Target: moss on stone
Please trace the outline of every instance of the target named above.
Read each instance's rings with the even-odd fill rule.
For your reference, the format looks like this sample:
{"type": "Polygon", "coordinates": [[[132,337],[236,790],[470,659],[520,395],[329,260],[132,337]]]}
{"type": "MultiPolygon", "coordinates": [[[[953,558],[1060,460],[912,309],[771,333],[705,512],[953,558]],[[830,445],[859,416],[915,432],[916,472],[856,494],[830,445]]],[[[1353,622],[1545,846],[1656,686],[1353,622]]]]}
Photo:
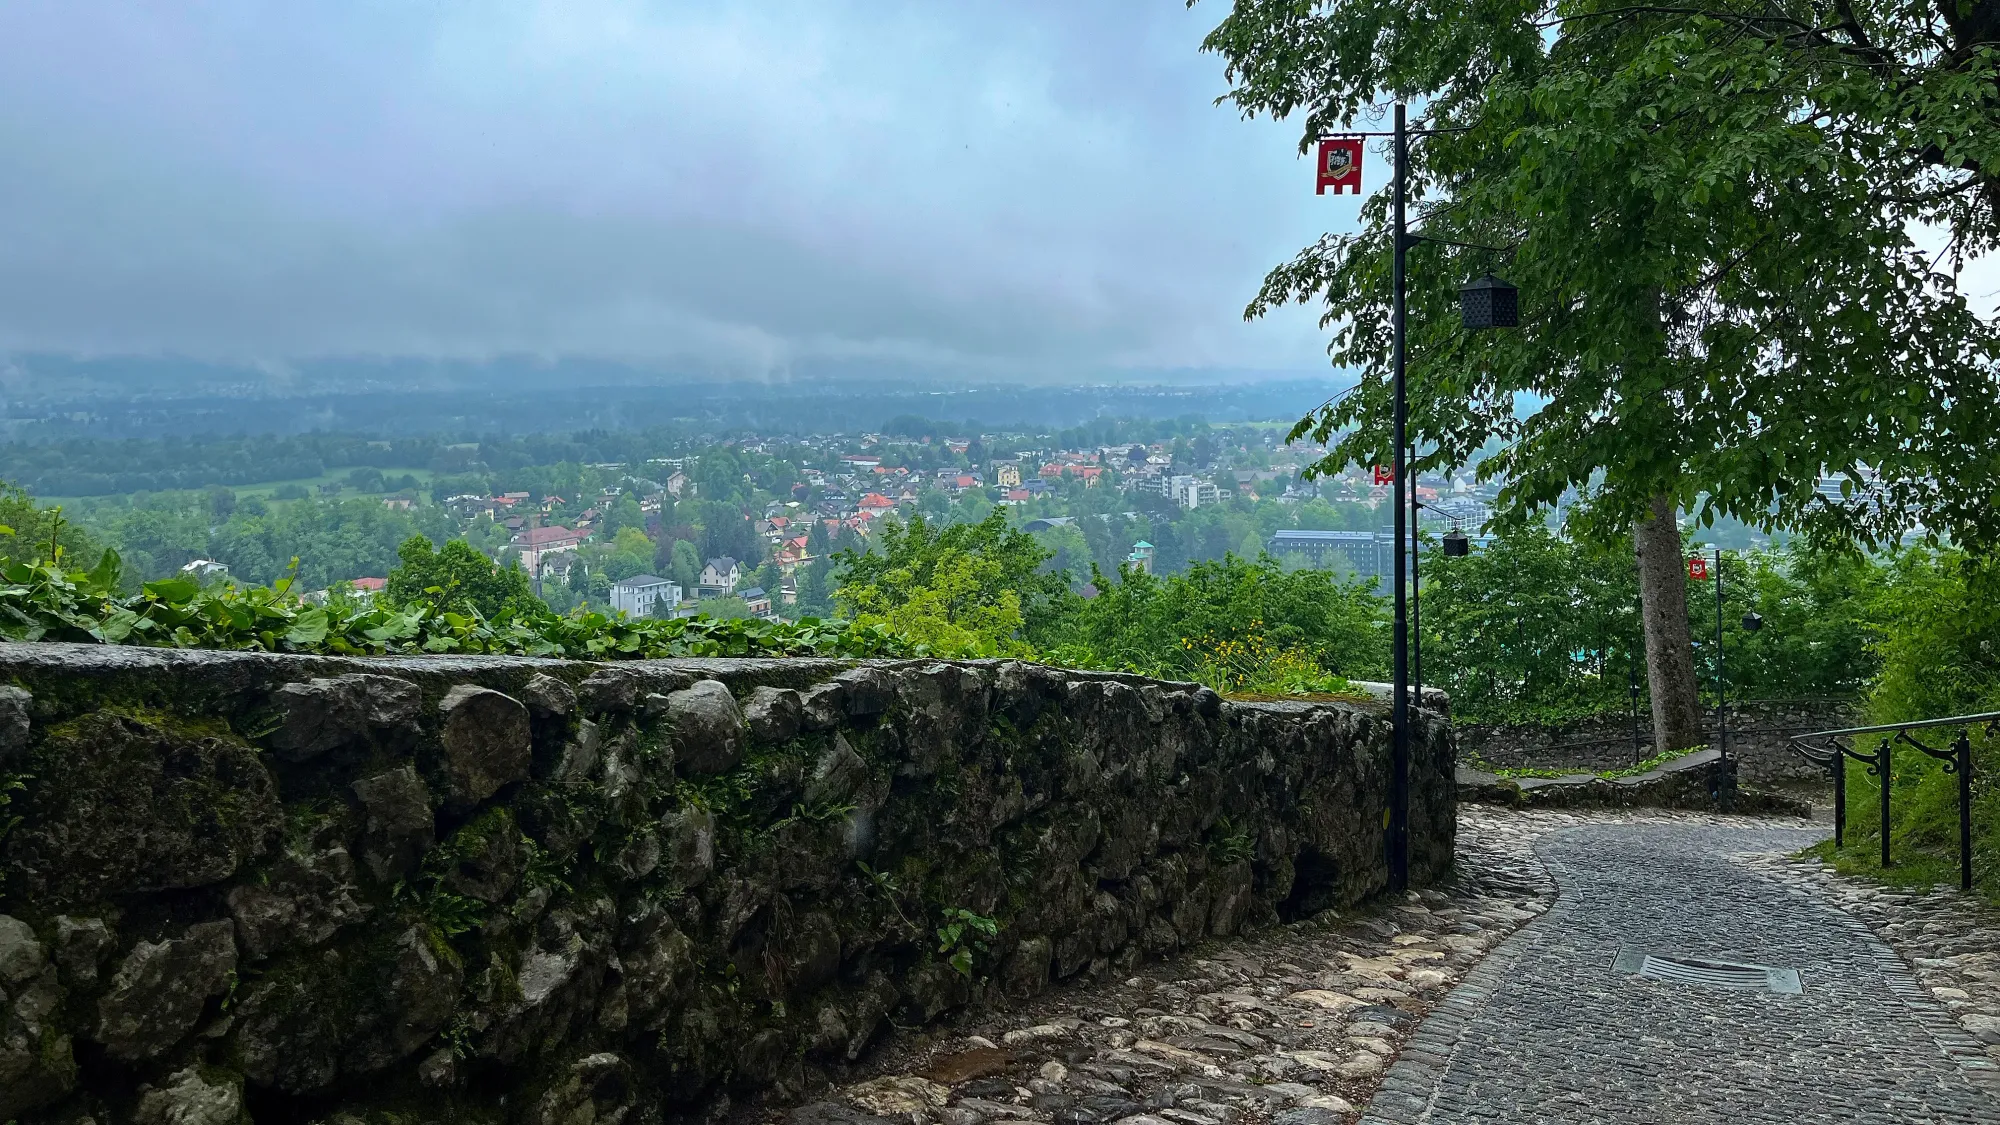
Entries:
{"type": "MultiPolygon", "coordinates": [[[[581,733],[581,711],[535,718],[533,776],[479,806],[447,811],[442,838],[401,886],[366,879],[352,892],[375,912],[322,944],[245,965],[237,1022],[214,1048],[237,1060],[257,1014],[304,1058],[386,1016],[388,989],[410,941],[449,973],[454,998],[429,1041],[380,1071],[341,1074],[311,1104],[372,1120],[495,1120],[568,1083],[577,1060],[615,1053],[647,1100],[683,1107],[719,1089],[802,1081],[800,1067],[844,1061],[891,1019],[932,1018],[994,992],[996,975],[1032,991],[1046,961],[1058,975],[1120,967],[1208,932],[1274,918],[1278,900],[1319,879],[1312,901],[1338,906],[1380,887],[1381,739],[1361,724],[1325,721],[1327,708],[1228,703],[1203,713],[1167,687],[1010,665],[874,664],[890,709],[773,743],[752,742],[728,773],[689,777],[667,752],[672,732],[644,698],[699,679],[721,679],[741,698],[757,685],[804,687],[847,666],[740,663],[630,667],[642,687],[631,701],[596,703],[604,757],[586,777],[562,748],[581,733]],[[963,910],[994,921],[998,934],[962,973],[936,932],[963,910]],[[419,1059],[435,1051],[459,1057],[456,1085],[428,1088],[415,1077],[419,1059]],[[516,880],[489,904],[464,893],[503,854],[516,880]],[[630,1019],[610,1007],[613,958],[628,977],[630,1019]],[[713,815],[713,839],[679,816],[695,808],[713,815]],[[658,833],[664,853],[655,868],[634,860],[658,833]],[[670,830],[694,850],[682,862],[664,854],[670,830]],[[1019,947],[1041,960],[1010,971],[1002,959],[1019,947]],[[631,770],[606,777],[613,756],[631,770]]],[[[456,683],[521,694],[538,671],[579,683],[595,668],[507,661],[311,662],[180,655],[111,676],[20,675],[27,687],[68,678],[76,694],[36,702],[35,762],[99,764],[110,792],[174,753],[256,767],[270,796],[268,846],[356,847],[367,816],[352,783],[435,755],[418,719],[391,737],[298,764],[274,763],[247,742],[268,695],[284,682],[364,670],[422,684],[425,717],[456,683]],[[208,711],[177,706],[176,679],[187,679],[208,711]]],[[[230,887],[261,876],[254,855],[182,888],[142,882],[119,890],[124,944],[167,924],[215,918],[230,887]]],[[[1420,809],[1448,816],[1452,791],[1429,774],[1435,747],[1420,754],[1420,809]]],[[[96,881],[74,909],[111,916],[108,883],[96,881]]],[[[1449,854],[1449,827],[1424,823],[1428,855],[1449,854]]],[[[213,829],[224,838],[255,811],[242,805],[213,829]]],[[[25,829],[48,836],[48,806],[34,806],[25,829]]]]}

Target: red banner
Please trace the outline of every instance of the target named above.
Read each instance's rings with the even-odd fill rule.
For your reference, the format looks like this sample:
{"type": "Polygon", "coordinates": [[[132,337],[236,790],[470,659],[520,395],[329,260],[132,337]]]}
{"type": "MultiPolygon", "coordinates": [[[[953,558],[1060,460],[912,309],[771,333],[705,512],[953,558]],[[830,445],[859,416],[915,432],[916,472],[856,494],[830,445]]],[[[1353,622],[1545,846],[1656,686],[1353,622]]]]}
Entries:
{"type": "Polygon", "coordinates": [[[1379,486],[1394,483],[1394,471],[1390,468],[1376,464],[1373,468],[1373,483],[1379,486]]]}
{"type": "Polygon", "coordinates": [[[1700,581],[1709,579],[1709,559],[1698,556],[1687,559],[1688,578],[1700,581]]]}
{"type": "Polygon", "coordinates": [[[1324,140],[1319,143],[1317,162],[1317,194],[1325,194],[1330,186],[1336,195],[1350,189],[1355,194],[1361,194],[1361,176],[1364,141],[1359,138],[1324,140]]]}

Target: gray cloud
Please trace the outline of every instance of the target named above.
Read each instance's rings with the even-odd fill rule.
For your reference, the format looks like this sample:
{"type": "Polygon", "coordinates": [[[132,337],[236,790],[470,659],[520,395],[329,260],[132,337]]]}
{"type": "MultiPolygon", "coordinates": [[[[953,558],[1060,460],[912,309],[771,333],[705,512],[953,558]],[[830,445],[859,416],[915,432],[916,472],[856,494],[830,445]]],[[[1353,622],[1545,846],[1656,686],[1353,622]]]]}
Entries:
{"type": "Polygon", "coordinates": [[[358,2],[125,6],[61,0],[0,6],[0,349],[161,352],[267,361],[350,354],[477,356],[508,352],[648,359],[709,370],[768,373],[857,358],[987,375],[1069,376],[1173,368],[1323,370],[1323,342],[1308,312],[1244,326],[1238,313],[1266,268],[1353,212],[1353,203],[1313,197],[1289,126],[1242,122],[1210,101],[1223,88],[1218,62],[1195,49],[1222,6],[1173,2],[640,4],[600,0],[482,5],[358,2]]]}

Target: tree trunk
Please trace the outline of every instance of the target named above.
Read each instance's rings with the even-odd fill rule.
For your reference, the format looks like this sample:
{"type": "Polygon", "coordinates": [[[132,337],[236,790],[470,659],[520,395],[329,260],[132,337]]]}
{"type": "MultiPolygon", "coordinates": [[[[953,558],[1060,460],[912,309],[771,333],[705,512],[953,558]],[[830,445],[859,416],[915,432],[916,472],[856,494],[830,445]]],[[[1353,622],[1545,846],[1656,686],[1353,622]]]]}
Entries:
{"type": "Polygon", "coordinates": [[[1661,494],[1651,501],[1652,516],[1635,526],[1634,537],[1638,562],[1648,679],[1654,725],[1656,754],[1703,744],[1704,734],[1692,650],[1681,542],[1672,498],[1661,494]]]}

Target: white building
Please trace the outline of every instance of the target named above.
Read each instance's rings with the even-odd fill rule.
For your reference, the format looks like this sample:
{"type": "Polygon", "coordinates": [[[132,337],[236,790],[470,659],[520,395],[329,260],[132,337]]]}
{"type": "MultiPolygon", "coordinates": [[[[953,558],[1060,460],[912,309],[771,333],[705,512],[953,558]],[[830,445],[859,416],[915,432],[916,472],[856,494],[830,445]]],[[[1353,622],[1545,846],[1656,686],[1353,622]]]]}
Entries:
{"type": "Polygon", "coordinates": [[[180,575],[205,585],[211,582],[218,582],[229,579],[229,570],[226,564],[208,559],[194,559],[180,568],[180,575]]]}
{"type": "Polygon", "coordinates": [[[1205,505],[1213,505],[1221,499],[1220,494],[1213,484],[1190,475],[1175,475],[1168,481],[1167,494],[1176,504],[1190,509],[1205,505]]]}
{"type": "Polygon", "coordinates": [[[680,584],[649,574],[640,574],[613,583],[609,588],[610,609],[624,612],[628,617],[641,618],[653,616],[656,606],[662,602],[671,607],[681,600],[683,592],[680,584]]]}
{"type": "Polygon", "coordinates": [[[742,565],[733,557],[725,557],[708,559],[700,576],[698,590],[701,597],[726,597],[734,595],[742,576],[742,565]]]}

